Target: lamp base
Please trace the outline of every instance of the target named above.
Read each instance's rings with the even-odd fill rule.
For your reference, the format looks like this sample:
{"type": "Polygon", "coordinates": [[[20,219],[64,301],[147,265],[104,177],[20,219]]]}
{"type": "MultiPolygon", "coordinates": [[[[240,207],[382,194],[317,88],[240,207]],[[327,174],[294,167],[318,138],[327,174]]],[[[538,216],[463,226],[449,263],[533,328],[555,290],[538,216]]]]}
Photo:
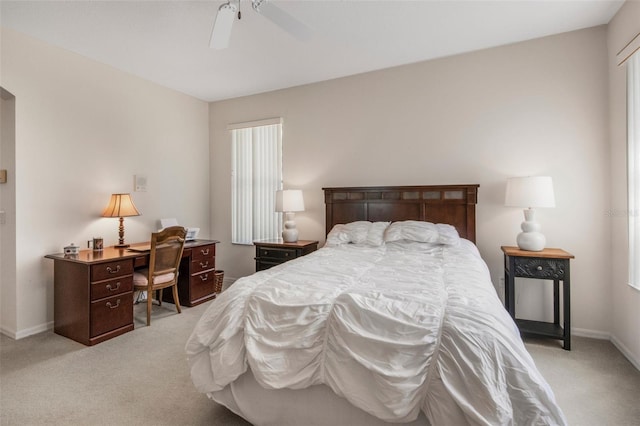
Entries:
{"type": "Polygon", "coordinates": [[[298,241],[298,233],[297,229],[287,229],[283,230],[282,235],[283,241],[289,243],[293,243],[298,241]]]}
{"type": "Polygon", "coordinates": [[[535,221],[535,209],[524,209],[525,220],[521,224],[522,232],[518,234],[516,241],[519,248],[526,251],[540,251],[544,250],[546,242],[545,236],[540,231],[541,227],[540,224],[535,221]]]}
{"type": "Polygon", "coordinates": [[[126,248],[130,247],[130,244],[118,244],[114,245],[114,248],[126,248]]]}
{"type": "Polygon", "coordinates": [[[285,212],[286,219],[284,223],[284,228],[282,234],[283,241],[291,243],[298,241],[298,232],[294,218],[295,216],[295,212],[285,212]]]}
{"type": "Polygon", "coordinates": [[[518,246],[521,250],[528,251],[540,251],[544,250],[546,243],[546,238],[542,233],[538,232],[521,232],[517,237],[516,241],[518,246]]]}

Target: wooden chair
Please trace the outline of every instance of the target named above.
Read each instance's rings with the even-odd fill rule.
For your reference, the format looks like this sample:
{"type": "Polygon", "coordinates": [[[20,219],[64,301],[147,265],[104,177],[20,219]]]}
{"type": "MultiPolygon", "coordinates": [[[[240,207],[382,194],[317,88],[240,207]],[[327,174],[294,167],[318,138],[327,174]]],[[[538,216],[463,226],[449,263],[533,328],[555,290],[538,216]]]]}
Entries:
{"type": "Polygon", "coordinates": [[[177,312],[181,313],[177,288],[178,280],[179,268],[187,232],[185,228],[178,226],[173,226],[152,234],[151,239],[149,264],[147,268],[134,272],[134,291],[147,291],[147,326],[150,326],[150,321],[153,295],[157,292],[159,292],[157,299],[161,306],[162,300],[162,290],[169,287],[173,287],[173,296],[177,312]]]}

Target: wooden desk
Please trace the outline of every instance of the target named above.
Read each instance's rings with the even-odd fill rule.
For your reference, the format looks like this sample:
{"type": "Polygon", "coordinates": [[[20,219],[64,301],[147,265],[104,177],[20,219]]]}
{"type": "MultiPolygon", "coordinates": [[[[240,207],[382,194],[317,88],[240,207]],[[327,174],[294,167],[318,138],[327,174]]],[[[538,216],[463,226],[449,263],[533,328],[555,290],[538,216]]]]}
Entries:
{"type": "MultiPolygon", "coordinates": [[[[87,345],[93,345],[133,330],[133,275],[134,269],[146,266],[149,259],[149,252],[138,252],[127,249],[117,249],[113,247],[106,247],[103,251],[83,250],[77,255],[51,254],[44,257],[54,260],[54,332],[87,345]]],[[[214,281],[216,240],[196,240],[185,243],[179,275],[178,291],[181,305],[193,306],[215,298],[214,281]]],[[[167,300],[166,293],[172,298],[171,292],[165,292],[163,300],[167,300]]],[[[148,243],[132,244],[132,248],[148,243]]]]}

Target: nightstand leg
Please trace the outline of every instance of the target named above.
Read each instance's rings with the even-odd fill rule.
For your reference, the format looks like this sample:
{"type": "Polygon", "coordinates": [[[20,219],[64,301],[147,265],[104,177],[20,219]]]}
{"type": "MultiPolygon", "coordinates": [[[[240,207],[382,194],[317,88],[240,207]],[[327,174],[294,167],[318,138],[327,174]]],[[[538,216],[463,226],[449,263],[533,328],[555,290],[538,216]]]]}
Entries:
{"type": "Polygon", "coordinates": [[[559,288],[559,280],[555,279],[553,283],[553,288],[554,310],[554,324],[559,325],[560,323],[560,302],[559,297],[560,299],[559,288]]]}
{"type": "Polygon", "coordinates": [[[571,350],[571,325],[570,316],[571,318],[570,309],[570,277],[568,267],[567,268],[566,278],[563,282],[563,301],[564,331],[564,350],[571,350]]]}
{"type": "Polygon", "coordinates": [[[515,278],[511,274],[508,278],[507,283],[505,288],[508,289],[508,293],[507,297],[508,301],[508,311],[514,320],[515,320],[515,278]]]}
{"type": "Polygon", "coordinates": [[[515,262],[514,258],[506,255],[504,257],[505,269],[505,273],[504,277],[505,281],[505,307],[514,320],[515,320],[515,262]]]}

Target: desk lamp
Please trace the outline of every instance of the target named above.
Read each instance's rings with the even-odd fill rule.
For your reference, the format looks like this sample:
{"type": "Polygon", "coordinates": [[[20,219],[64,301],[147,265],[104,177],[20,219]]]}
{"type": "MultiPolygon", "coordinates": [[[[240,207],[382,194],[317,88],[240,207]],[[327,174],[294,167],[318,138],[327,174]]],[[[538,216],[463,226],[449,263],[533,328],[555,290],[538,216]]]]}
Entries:
{"type": "Polygon", "coordinates": [[[303,192],[300,190],[278,190],[276,193],[276,212],[285,212],[285,217],[284,228],[282,234],[283,242],[297,242],[298,238],[298,231],[294,219],[296,212],[305,210],[303,196],[303,192]]]}
{"type": "Polygon", "coordinates": [[[136,208],[130,196],[127,192],[126,194],[112,194],[108,205],[102,214],[103,217],[119,217],[119,244],[115,245],[116,248],[124,248],[129,247],[129,244],[125,244],[124,239],[124,217],[139,216],[140,214],[136,208]]]}
{"type": "Polygon", "coordinates": [[[552,178],[547,176],[530,176],[526,177],[514,177],[507,180],[505,199],[505,206],[526,207],[524,211],[525,220],[521,225],[522,232],[517,235],[517,245],[521,250],[532,251],[541,251],[545,248],[546,240],[545,236],[540,231],[541,227],[539,223],[535,221],[535,212],[534,207],[555,207],[555,201],[552,180],[552,178]]]}

